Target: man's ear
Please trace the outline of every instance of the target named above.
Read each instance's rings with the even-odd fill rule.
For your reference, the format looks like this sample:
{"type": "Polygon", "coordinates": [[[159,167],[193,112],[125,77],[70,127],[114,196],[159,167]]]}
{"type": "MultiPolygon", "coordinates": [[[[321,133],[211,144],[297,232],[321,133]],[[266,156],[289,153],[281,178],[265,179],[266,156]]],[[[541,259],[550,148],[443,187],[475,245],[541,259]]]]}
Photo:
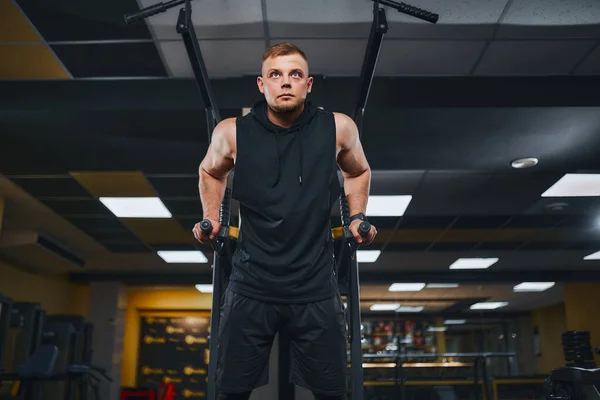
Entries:
{"type": "Polygon", "coordinates": [[[263,80],[261,76],[258,76],[257,79],[257,85],[260,92],[264,94],[264,84],[263,80]]]}
{"type": "Polygon", "coordinates": [[[310,93],[312,89],[313,81],[313,77],[309,77],[307,81],[307,85],[308,93],[310,93]]]}

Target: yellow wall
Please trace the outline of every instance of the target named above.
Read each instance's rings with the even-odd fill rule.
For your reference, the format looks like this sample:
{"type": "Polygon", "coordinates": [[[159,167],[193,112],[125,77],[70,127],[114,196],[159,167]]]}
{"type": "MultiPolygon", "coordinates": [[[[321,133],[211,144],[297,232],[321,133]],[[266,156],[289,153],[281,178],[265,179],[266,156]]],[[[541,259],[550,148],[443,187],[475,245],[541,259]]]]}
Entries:
{"type": "Polygon", "coordinates": [[[73,314],[82,315],[87,317],[89,297],[89,285],[71,283],[66,275],[51,277],[42,276],[23,271],[7,263],[0,260],[0,291],[3,295],[11,298],[16,302],[39,302],[48,314],[73,314]]]}
{"type": "Polygon", "coordinates": [[[169,311],[168,315],[177,315],[181,313],[173,312],[174,310],[185,310],[185,316],[195,316],[194,310],[205,315],[210,311],[212,304],[212,295],[201,293],[193,288],[186,290],[160,291],[148,290],[137,288],[132,288],[129,292],[125,325],[124,344],[121,381],[121,386],[136,386],[136,375],[139,345],[140,325],[140,318],[142,314],[146,315],[149,310],[156,311],[164,310],[169,311]]]}
{"type": "MultiPolygon", "coordinates": [[[[590,331],[591,335],[590,339],[592,348],[600,346],[600,303],[597,299],[600,288],[600,284],[596,283],[572,283],[564,285],[564,296],[566,312],[566,330],[579,330],[590,331]]],[[[595,358],[596,364],[600,364],[600,358],[596,354],[595,358]]]]}
{"type": "Polygon", "coordinates": [[[536,372],[539,374],[545,374],[550,373],[553,368],[563,366],[565,362],[561,342],[561,335],[566,329],[565,304],[559,302],[559,304],[544,308],[534,310],[532,314],[532,320],[534,328],[537,328],[540,338],[541,355],[537,356],[536,365],[536,372]]]}

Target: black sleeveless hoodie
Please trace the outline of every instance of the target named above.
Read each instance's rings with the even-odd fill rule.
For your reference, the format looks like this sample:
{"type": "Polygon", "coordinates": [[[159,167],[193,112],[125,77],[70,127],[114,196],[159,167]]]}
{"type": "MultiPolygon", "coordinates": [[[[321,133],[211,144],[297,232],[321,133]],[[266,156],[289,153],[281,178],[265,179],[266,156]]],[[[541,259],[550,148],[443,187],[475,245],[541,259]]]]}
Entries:
{"type": "Polygon", "coordinates": [[[318,301],[329,298],[337,293],[336,278],[334,274],[334,255],[330,221],[332,207],[341,192],[337,174],[336,151],[336,131],[333,113],[319,109],[307,101],[302,113],[290,128],[286,129],[273,124],[268,118],[266,101],[262,100],[254,105],[249,114],[236,119],[236,164],[233,181],[232,197],[240,202],[240,230],[236,250],[232,259],[232,271],[229,283],[231,290],[245,296],[265,301],[284,303],[298,303],[318,301]]]}

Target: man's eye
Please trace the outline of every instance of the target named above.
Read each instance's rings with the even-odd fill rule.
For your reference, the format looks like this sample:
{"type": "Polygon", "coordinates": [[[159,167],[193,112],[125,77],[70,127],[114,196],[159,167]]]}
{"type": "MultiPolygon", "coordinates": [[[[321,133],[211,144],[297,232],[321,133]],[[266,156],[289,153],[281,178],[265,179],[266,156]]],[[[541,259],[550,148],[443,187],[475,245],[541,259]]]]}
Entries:
{"type": "Polygon", "coordinates": [[[280,75],[278,73],[272,73],[272,77],[276,78],[280,75]]]}

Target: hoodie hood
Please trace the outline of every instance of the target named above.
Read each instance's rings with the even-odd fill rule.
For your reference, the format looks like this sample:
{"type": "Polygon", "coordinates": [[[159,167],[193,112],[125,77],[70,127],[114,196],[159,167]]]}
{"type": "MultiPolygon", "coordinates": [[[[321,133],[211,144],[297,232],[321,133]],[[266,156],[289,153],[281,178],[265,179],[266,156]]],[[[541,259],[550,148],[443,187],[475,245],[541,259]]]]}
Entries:
{"type": "Polygon", "coordinates": [[[277,155],[276,153],[277,171],[275,179],[272,185],[274,188],[279,182],[281,171],[281,152],[279,142],[280,135],[284,135],[295,134],[300,135],[300,143],[298,147],[299,154],[298,177],[298,181],[301,186],[303,182],[302,178],[303,164],[303,152],[304,132],[307,126],[317,113],[317,107],[313,105],[310,101],[305,101],[303,111],[300,115],[288,129],[277,125],[269,120],[267,110],[268,106],[265,99],[261,99],[254,104],[251,109],[251,114],[256,121],[269,132],[271,133],[276,143],[277,155]]]}

